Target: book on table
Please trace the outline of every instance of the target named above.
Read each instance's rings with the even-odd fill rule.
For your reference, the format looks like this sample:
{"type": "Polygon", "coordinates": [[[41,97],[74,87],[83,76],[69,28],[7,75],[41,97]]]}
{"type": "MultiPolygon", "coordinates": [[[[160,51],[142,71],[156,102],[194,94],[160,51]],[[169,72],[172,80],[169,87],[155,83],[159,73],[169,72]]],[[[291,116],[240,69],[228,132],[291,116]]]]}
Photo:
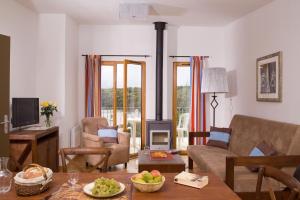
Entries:
{"type": "Polygon", "coordinates": [[[180,184],[192,187],[199,188],[199,189],[202,188],[208,184],[208,176],[201,176],[196,174],[190,173],[183,171],[182,172],[175,176],[174,178],[174,182],[180,184]]]}

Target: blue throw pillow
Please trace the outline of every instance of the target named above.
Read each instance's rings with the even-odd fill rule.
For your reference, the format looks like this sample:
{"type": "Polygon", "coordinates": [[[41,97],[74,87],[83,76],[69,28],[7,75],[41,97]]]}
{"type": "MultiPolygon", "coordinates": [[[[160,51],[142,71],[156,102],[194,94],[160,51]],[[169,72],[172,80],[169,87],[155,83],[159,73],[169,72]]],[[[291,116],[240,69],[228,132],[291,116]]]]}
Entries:
{"type": "Polygon", "coordinates": [[[98,130],[98,136],[102,139],[104,143],[118,143],[118,136],[117,127],[105,127],[107,128],[102,128],[98,130]]]}
{"type": "Polygon", "coordinates": [[[210,135],[209,140],[207,144],[209,146],[213,146],[222,148],[227,149],[228,149],[231,133],[231,129],[229,128],[223,128],[211,127],[210,135]]]}
{"type": "MultiPolygon", "coordinates": [[[[261,141],[257,146],[253,147],[249,155],[250,156],[273,156],[278,154],[278,152],[274,149],[272,145],[270,145],[264,141],[261,141]]],[[[247,166],[248,169],[253,172],[257,172],[259,169],[259,167],[257,166],[247,166]]]]}
{"type": "Polygon", "coordinates": [[[255,147],[254,147],[250,153],[249,157],[250,156],[265,156],[265,155],[259,148],[255,147]]]}

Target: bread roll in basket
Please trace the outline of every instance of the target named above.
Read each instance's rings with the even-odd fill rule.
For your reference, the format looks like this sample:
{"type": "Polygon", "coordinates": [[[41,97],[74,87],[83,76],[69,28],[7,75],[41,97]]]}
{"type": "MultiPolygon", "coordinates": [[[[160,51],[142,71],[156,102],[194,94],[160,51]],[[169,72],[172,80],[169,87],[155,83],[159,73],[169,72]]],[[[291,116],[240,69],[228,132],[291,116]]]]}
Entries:
{"type": "Polygon", "coordinates": [[[22,171],[16,174],[14,178],[15,183],[15,187],[17,195],[24,196],[29,196],[41,193],[48,189],[49,185],[49,184],[52,180],[52,177],[53,173],[51,169],[43,167],[37,164],[29,164],[29,165],[25,167],[22,171]]]}

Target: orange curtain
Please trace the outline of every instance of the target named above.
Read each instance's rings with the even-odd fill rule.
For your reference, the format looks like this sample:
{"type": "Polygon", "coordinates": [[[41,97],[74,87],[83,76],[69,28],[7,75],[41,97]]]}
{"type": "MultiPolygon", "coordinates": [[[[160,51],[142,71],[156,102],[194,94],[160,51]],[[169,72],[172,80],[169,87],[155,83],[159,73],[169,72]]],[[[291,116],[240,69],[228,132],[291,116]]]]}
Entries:
{"type": "Polygon", "coordinates": [[[101,115],[101,56],[97,55],[88,55],[87,57],[86,55],[85,66],[85,113],[86,117],[97,117],[101,115]]]}
{"type": "MultiPolygon", "coordinates": [[[[191,98],[190,119],[190,131],[195,132],[206,131],[206,109],[205,94],[201,94],[201,84],[204,65],[204,58],[201,56],[192,56],[190,61],[191,65],[191,98]]],[[[201,142],[201,138],[197,138],[195,143],[200,144],[201,142]]],[[[206,144],[206,138],[203,138],[202,144],[206,144]]]]}

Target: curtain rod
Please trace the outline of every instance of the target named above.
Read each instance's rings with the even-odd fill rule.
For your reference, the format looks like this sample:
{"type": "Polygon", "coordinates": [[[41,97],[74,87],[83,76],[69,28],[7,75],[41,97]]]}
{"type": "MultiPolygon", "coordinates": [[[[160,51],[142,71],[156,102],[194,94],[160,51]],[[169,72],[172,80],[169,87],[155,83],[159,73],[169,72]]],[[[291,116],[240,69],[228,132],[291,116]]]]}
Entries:
{"type": "MultiPolygon", "coordinates": [[[[179,57],[184,58],[187,57],[185,58],[190,57],[192,56],[168,56],[171,58],[178,58],[179,57]]],[[[203,56],[201,57],[208,58],[209,58],[209,56],[203,56]]]]}
{"type": "MultiPolygon", "coordinates": [[[[152,57],[149,55],[100,55],[101,57],[105,56],[106,57],[146,57],[144,58],[148,57],[152,57]]],[[[87,54],[83,54],[82,56],[89,56],[87,54]]]]}

